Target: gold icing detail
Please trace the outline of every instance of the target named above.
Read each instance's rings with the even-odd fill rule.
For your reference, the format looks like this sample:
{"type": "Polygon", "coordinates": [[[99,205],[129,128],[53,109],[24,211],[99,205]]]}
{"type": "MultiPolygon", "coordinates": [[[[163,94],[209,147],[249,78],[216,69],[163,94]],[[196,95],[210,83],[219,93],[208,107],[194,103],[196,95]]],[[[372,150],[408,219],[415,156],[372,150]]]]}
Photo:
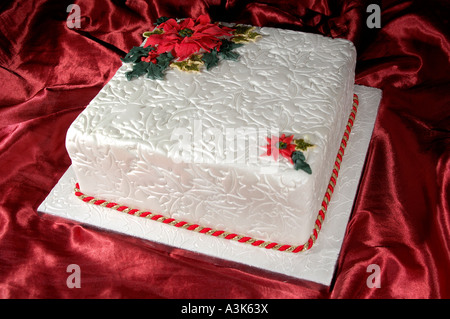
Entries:
{"type": "Polygon", "coordinates": [[[259,245],[257,246],[263,248],[264,248],[271,243],[267,241],[266,241],[264,242],[263,242],[259,245]]]}
{"type": "Polygon", "coordinates": [[[291,246],[285,250],[287,252],[291,252],[299,246],[291,246]]]}
{"type": "Polygon", "coordinates": [[[175,220],[171,222],[170,221],[169,225],[173,226],[177,224],[179,221],[175,220]]]}
{"type": "Polygon", "coordinates": [[[322,224],[323,223],[323,219],[321,215],[319,214],[317,218],[320,222],[322,224]]]}
{"type": "Polygon", "coordinates": [[[201,67],[205,64],[202,60],[200,55],[194,55],[196,54],[192,55],[187,59],[182,61],[179,61],[173,62],[169,65],[172,67],[177,68],[182,71],[189,72],[200,72],[201,67]]]}
{"type": "Polygon", "coordinates": [[[309,147],[313,147],[314,145],[307,142],[303,139],[294,139],[293,141],[296,146],[295,145],[295,150],[297,150],[306,151],[309,147]]]}
{"type": "Polygon", "coordinates": [[[199,232],[204,228],[200,226],[197,226],[197,227],[192,230],[192,231],[199,232]]]}
{"type": "Polygon", "coordinates": [[[186,229],[190,227],[192,225],[188,223],[185,224],[180,227],[181,228],[186,229]]]}
{"type": "Polygon", "coordinates": [[[233,33],[235,35],[231,40],[232,42],[239,43],[246,43],[251,41],[253,42],[260,38],[262,36],[258,33],[252,31],[256,28],[253,26],[237,25],[234,30],[233,33]]]}
{"type": "Polygon", "coordinates": [[[152,31],[147,31],[143,33],[143,37],[147,38],[151,35],[156,34],[160,34],[164,33],[164,30],[162,29],[156,28],[152,31]]]}
{"type": "Polygon", "coordinates": [[[242,235],[238,235],[233,238],[231,239],[237,241],[238,241],[244,237],[242,235]]]}
{"type": "Polygon", "coordinates": [[[320,229],[318,225],[316,223],[314,228],[317,232],[318,234],[320,231],[320,229]]]}

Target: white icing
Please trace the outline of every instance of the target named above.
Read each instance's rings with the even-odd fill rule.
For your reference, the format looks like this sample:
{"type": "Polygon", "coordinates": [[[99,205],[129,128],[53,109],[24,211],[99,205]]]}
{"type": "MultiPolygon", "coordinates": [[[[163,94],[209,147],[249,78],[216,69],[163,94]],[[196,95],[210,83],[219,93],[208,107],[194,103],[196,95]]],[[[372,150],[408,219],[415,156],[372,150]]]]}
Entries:
{"type": "Polygon", "coordinates": [[[164,80],[150,80],[143,77],[128,82],[124,73],[132,67],[127,64],[123,65],[74,122],[68,131],[66,144],[81,190],[86,194],[205,226],[284,244],[303,244],[310,235],[321,204],[350,111],[352,102],[356,53],[352,44],[345,40],[328,38],[318,35],[271,28],[261,28],[262,39],[235,49],[241,55],[238,61],[221,60],[217,67],[197,73],[186,73],[173,69],[167,72],[164,80]],[[302,171],[296,171],[285,158],[276,163],[272,157],[259,156],[265,152],[265,137],[271,134],[279,135],[283,133],[305,138],[316,145],[304,153],[313,173],[309,175],[302,171]],[[226,135],[240,136],[253,147],[242,147],[237,141],[230,143],[226,135]],[[247,134],[232,134],[243,128],[247,134]]]}

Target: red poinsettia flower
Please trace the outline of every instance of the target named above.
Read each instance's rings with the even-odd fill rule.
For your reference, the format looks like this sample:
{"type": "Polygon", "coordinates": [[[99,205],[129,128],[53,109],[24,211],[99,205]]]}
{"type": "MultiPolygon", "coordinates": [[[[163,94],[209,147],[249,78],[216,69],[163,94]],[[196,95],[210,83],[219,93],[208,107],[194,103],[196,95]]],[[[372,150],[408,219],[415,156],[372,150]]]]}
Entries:
{"type": "Polygon", "coordinates": [[[220,27],[217,24],[211,23],[208,15],[200,15],[197,19],[187,18],[179,22],[174,19],[170,19],[157,26],[165,32],[158,34],[156,33],[149,36],[144,47],[151,46],[157,47],[155,53],[160,54],[166,52],[171,52],[174,57],[180,61],[184,60],[193,54],[198,52],[202,49],[208,52],[215,48],[220,46],[221,41],[220,37],[228,36],[232,36],[232,29],[224,26],[220,27]]]}
{"type": "Polygon", "coordinates": [[[290,160],[291,164],[293,161],[291,157],[293,152],[295,151],[295,144],[292,145],[293,135],[287,137],[283,133],[279,138],[273,135],[272,138],[266,138],[268,143],[266,147],[267,147],[267,151],[264,155],[269,156],[273,156],[275,160],[279,160],[278,159],[279,154],[284,157],[290,160]]]}

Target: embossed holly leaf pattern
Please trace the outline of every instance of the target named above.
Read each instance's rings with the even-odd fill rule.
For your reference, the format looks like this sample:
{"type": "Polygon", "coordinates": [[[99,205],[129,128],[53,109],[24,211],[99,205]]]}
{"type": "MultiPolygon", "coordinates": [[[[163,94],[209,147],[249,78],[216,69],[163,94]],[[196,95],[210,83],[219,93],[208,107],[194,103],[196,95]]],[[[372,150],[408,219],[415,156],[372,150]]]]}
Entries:
{"type": "Polygon", "coordinates": [[[297,170],[302,170],[309,174],[313,173],[312,172],[310,165],[305,161],[305,155],[300,151],[294,151],[291,156],[292,160],[294,163],[294,168],[297,170]]]}

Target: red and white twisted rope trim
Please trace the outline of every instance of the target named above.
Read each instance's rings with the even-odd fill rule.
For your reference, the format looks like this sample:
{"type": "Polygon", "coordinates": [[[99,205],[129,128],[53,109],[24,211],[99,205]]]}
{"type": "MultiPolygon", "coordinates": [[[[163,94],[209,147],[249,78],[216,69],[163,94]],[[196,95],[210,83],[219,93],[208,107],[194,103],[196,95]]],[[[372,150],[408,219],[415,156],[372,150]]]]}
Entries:
{"type": "Polygon", "coordinates": [[[359,103],[358,96],[354,93],[352,110],[348,121],[344,135],[342,139],[330,180],[329,184],[323,199],[321,208],[316,219],[314,228],[310,237],[305,244],[296,246],[285,244],[284,245],[273,242],[255,239],[250,237],[228,232],[221,230],[215,230],[211,228],[189,223],[146,211],[135,209],[115,203],[85,195],[80,190],[77,182],[74,194],[83,201],[87,203],[109,208],[132,215],[146,218],[169,225],[212,236],[249,244],[253,246],[280,251],[296,253],[305,251],[310,249],[316,241],[322,226],[329,203],[335,187],[344,153],[355,119],[359,103]]]}

